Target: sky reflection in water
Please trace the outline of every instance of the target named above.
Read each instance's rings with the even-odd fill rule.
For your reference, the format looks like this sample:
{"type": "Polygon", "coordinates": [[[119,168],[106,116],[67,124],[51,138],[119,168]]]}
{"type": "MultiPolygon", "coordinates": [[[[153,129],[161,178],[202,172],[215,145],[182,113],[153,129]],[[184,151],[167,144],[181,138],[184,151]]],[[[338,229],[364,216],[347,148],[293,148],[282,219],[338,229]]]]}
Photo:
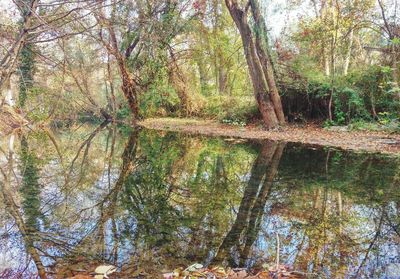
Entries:
{"type": "Polygon", "coordinates": [[[37,273],[43,277],[72,276],[80,270],[91,270],[100,263],[116,264],[126,275],[145,274],[151,277],[163,271],[197,262],[204,264],[238,266],[257,266],[275,262],[277,235],[280,241],[280,261],[302,271],[329,278],[354,277],[383,278],[396,270],[400,261],[400,187],[400,164],[398,159],[378,155],[358,154],[325,148],[312,148],[299,145],[271,142],[240,142],[170,133],[158,133],[145,130],[137,131],[103,125],[99,127],[83,126],[73,131],[33,132],[27,135],[14,135],[14,144],[10,144],[10,138],[2,139],[0,164],[2,168],[0,218],[0,271],[3,277],[14,277],[21,273],[24,278],[37,273]]]}

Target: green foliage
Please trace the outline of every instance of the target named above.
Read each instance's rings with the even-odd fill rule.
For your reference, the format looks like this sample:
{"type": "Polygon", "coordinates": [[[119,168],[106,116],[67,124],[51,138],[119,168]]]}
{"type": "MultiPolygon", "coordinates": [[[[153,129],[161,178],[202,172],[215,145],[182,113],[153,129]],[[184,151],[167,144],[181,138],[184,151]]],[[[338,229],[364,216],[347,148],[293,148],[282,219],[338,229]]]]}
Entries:
{"type": "Polygon", "coordinates": [[[359,71],[351,74],[349,81],[362,92],[364,100],[368,109],[371,110],[373,105],[374,105],[377,112],[391,111],[396,112],[399,108],[399,102],[394,100],[394,95],[397,91],[397,89],[391,81],[392,77],[392,70],[390,67],[382,66],[373,66],[363,71],[359,71]]]}
{"type": "Polygon", "coordinates": [[[35,62],[35,57],[34,48],[32,44],[25,44],[22,48],[19,57],[20,62],[19,67],[19,73],[20,77],[19,86],[19,106],[23,108],[26,102],[28,93],[33,85],[33,78],[35,62]]]}
{"type": "Polygon", "coordinates": [[[51,101],[48,97],[46,100],[46,96],[48,92],[46,88],[38,87],[37,86],[29,88],[29,95],[25,95],[26,99],[25,98],[22,104],[20,99],[20,106],[25,105],[24,101],[27,101],[29,105],[30,109],[27,113],[28,118],[32,121],[37,122],[43,121],[49,118],[49,112],[52,106],[51,101]]]}
{"type": "Polygon", "coordinates": [[[126,104],[121,107],[121,108],[117,110],[116,115],[117,119],[120,120],[126,119],[130,117],[131,113],[131,112],[127,104],[126,104]]]}
{"type": "Polygon", "coordinates": [[[400,38],[398,37],[396,37],[392,39],[390,43],[397,46],[400,45],[400,38]]]}
{"type": "Polygon", "coordinates": [[[39,225],[38,220],[39,217],[42,217],[40,206],[41,205],[40,198],[40,191],[41,187],[39,181],[39,159],[34,155],[36,154],[29,149],[28,141],[26,137],[22,135],[21,144],[21,149],[20,156],[21,162],[22,184],[20,191],[22,196],[22,206],[26,217],[26,224],[28,231],[37,229],[39,225]]]}
{"type": "Polygon", "coordinates": [[[142,117],[161,116],[165,116],[165,111],[172,112],[176,111],[179,108],[180,100],[175,90],[169,82],[167,68],[157,65],[157,72],[155,80],[151,83],[149,87],[140,97],[140,108],[142,117]]]}
{"type": "Polygon", "coordinates": [[[342,125],[348,123],[353,119],[364,119],[368,118],[368,112],[366,111],[363,99],[360,93],[356,88],[352,88],[345,86],[346,87],[341,87],[334,91],[335,92],[333,96],[334,100],[334,109],[335,123],[338,125],[342,125]]]}
{"type": "MultiPolygon", "coordinates": [[[[260,116],[252,92],[242,44],[238,30],[223,2],[216,1],[198,6],[195,15],[184,9],[180,2],[153,2],[143,6],[123,1],[114,5],[112,27],[117,34],[117,45],[136,84],[140,109],[140,117],[179,116],[212,118],[228,124],[242,125],[260,116]],[[176,75],[183,76],[177,83],[176,75]]],[[[304,15],[290,28],[289,33],[283,32],[273,45],[269,45],[273,59],[285,111],[290,121],[323,120],[329,119],[328,106],[331,95],[333,119],[325,123],[326,126],[351,124],[375,120],[380,125],[391,125],[399,119],[399,106],[400,86],[394,82],[394,73],[390,62],[391,56],[384,48],[395,50],[400,43],[398,38],[383,42],[381,34],[376,34],[364,27],[375,4],[372,0],[360,2],[345,2],[340,8],[321,4],[316,16],[304,15]],[[360,42],[373,46],[372,54],[361,48],[360,42]]],[[[116,99],[117,119],[124,119],[132,116],[120,88],[122,78],[117,76],[118,69],[112,53],[108,53],[110,64],[106,63],[98,40],[84,36],[75,36],[64,42],[65,65],[56,69],[57,73],[49,79],[45,74],[50,72],[49,67],[38,68],[42,73],[37,75],[37,84],[46,84],[46,88],[34,88],[33,82],[35,51],[33,44],[27,43],[23,46],[19,55],[20,90],[19,105],[26,108],[29,118],[34,121],[43,121],[51,117],[61,120],[71,121],[82,120],[81,116],[94,115],[95,107],[112,109],[111,99],[116,99]],[[92,92],[95,102],[88,101],[85,92],[92,92]],[[113,84],[113,97],[110,92],[110,84],[113,84]]],[[[26,16],[28,11],[21,6],[21,14],[26,16]]],[[[104,29],[104,40],[108,36],[104,29]]]]}
{"type": "Polygon", "coordinates": [[[400,106],[398,98],[399,89],[396,83],[391,82],[392,78],[392,69],[389,67],[377,66],[371,66],[366,69],[351,72],[346,76],[338,76],[332,81],[330,77],[312,76],[307,77],[300,75],[302,79],[286,77],[285,82],[282,87],[284,107],[292,114],[305,114],[307,119],[314,118],[320,118],[325,119],[324,126],[345,125],[355,122],[359,122],[372,121],[374,117],[378,120],[380,125],[384,125],[399,119],[399,112],[400,106]],[[326,120],[328,117],[328,108],[329,98],[332,93],[332,105],[333,121],[326,120]]]}
{"type": "Polygon", "coordinates": [[[241,97],[219,96],[208,97],[205,107],[201,113],[203,117],[204,116],[210,118],[215,118],[222,122],[231,124],[235,123],[239,125],[244,125],[256,117],[258,113],[258,109],[253,98],[251,97],[241,97]]]}
{"type": "MultiPolygon", "coordinates": [[[[291,62],[291,69],[294,73],[298,74],[297,73],[301,74],[301,77],[306,79],[312,82],[318,83],[327,81],[327,80],[323,73],[320,69],[318,63],[318,62],[314,57],[307,55],[297,55],[291,62]]],[[[288,76],[286,72],[283,72],[281,78],[289,78],[289,80],[293,81],[290,76],[288,76]]]]}

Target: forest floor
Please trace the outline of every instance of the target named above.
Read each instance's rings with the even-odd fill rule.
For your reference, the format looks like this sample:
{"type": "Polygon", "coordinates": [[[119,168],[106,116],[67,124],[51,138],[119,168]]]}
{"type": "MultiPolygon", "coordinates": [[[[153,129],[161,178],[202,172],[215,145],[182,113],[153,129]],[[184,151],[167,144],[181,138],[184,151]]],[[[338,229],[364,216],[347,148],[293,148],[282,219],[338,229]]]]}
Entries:
{"type": "Polygon", "coordinates": [[[273,130],[266,130],[259,126],[254,125],[250,125],[243,127],[224,124],[211,120],[188,119],[178,118],[150,118],[139,123],[142,127],[157,130],[183,132],[193,134],[212,136],[218,136],[231,138],[284,141],[289,142],[294,142],[312,145],[327,146],[356,151],[361,152],[376,152],[395,155],[400,155],[400,134],[392,134],[384,132],[356,131],[345,131],[340,129],[330,130],[322,128],[315,124],[297,125],[289,125],[273,130]]]}

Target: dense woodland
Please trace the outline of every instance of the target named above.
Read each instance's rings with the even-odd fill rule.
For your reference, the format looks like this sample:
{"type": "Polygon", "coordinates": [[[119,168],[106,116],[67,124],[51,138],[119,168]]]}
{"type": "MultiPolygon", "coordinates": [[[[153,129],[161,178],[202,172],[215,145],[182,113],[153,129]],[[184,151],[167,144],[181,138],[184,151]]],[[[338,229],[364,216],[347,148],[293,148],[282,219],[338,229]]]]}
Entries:
{"type": "Polygon", "coordinates": [[[2,0],[0,7],[0,86],[2,110],[16,112],[28,122],[65,125],[78,120],[97,120],[128,121],[133,124],[142,119],[152,117],[184,117],[209,118],[232,124],[262,123],[267,128],[273,128],[291,122],[317,121],[325,126],[346,125],[357,128],[378,128],[399,129],[400,80],[400,2],[396,0],[278,0],[160,0],[142,1],[120,0],[94,1],[72,0],[2,0]]]}
{"type": "MultiPolygon", "coordinates": [[[[51,138],[43,131],[21,137],[21,148],[15,161],[20,181],[11,176],[9,182],[0,188],[0,220],[1,228],[0,255],[0,278],[94,278],[90,277],[71,277],[79,273],[87,274],[100,264],[109,263],[121,268],[118,276],[109,278],[159,278],[163,271],[205,262],[213,266],[243,267],[276,262],[276,233],[281,241],[281,262],[294,266],[297,270],[318,275],[310,278],[344,278],[351,273],[356,278],[378,278],[386,273],[383,267],[395,259],[399,252],[400,202],[398,187],[400,181],[399,160],[380,155],[355,153],[326,149],[309,149],[298,145],[265,141],[250,144],[229,142],[219,138],[201,138],[173,133],[163,133],[135,129],[121,133],[116,125],[102,125],[95,129],[89,124],[85,124],[82,128],[72,133],[68,130],[51,138]]],[[[7,173],[7,165],[2,169],[7,173]]]]}
{"type": "Polygon", "coordinates": [[[243,268],[267,278],[281,278],[289,270],[299,278],[390,278],[390,268],[398,268],[400,256],[400,0],[0,0],[0,278],[92,278],[105,263],[118,270],[115,278],[178,278],[164,275],[179,269],[184,272],[195,263],[218,269],[243,268]],[[150,121],[168,123],[198,123],[210,138],[170,132],[178,130],[145,126],[150,121]],[[341,133],[352,129],[369,131],[341,133]]]}

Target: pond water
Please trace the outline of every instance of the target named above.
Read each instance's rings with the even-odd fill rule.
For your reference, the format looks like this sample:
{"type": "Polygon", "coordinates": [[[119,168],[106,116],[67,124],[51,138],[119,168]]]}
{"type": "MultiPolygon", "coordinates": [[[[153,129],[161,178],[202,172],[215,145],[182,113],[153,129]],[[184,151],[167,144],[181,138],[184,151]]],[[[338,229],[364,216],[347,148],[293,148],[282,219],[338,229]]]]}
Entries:
{"type": "Polygon", "coordinates": [[[276,262],[278,242],[280,263],[289,265],[300,271],[314,274],[317,278],[386,278],[400,274],[400,163],[398,159],[376,154],[358,154],[345,151],[266,141],[242,141],[219,138],[208,138],[181,134],[128,129],[109,125],[98,126],[82,125],[65,130],[35,131],[28,134],[10,136],[1,140],[0,247],[0,278],[30,278],[35,275],[61,278],[71,276],[85,270],[92,270],[101,263],[113,264],[124,274],[154,278],[166,271],[196,263],[237,267],[258,267],[276,262]]]}

